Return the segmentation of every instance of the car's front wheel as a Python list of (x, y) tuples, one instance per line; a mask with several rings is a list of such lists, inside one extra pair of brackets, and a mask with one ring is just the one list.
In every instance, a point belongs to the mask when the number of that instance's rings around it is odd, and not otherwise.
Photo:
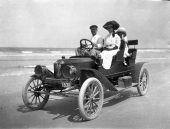
[(82, 86), (80, 90), (78, 101), (80, 113), (85, 120), (91, 120), (96, 118), (100, 114), (103, 104), (104, 95), (103, 88), (101, 82), (97, 79), (93, 77), (86, 79)]
[(32, 77), (23, 88), (22, 91), (22, 96), (24, 104), (29, 108), (33, 110), (35, 110), (42, 109), (45, 105), (47, 102), (49, 98), (49, 91), (47, 90), (46, 89), (42, 83), (42, 81), (40, 79)]

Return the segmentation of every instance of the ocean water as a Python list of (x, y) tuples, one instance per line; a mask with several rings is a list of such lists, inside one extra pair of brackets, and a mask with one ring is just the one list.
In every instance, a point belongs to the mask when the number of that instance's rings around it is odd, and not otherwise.
[[(64, 56), (67, 58), (68, 58), (71, 56), (75, 55), (74, 48), (0, 48), (0, 77), (5, 76), (12, 76), (29, 75), (33, 74), (33, 68), (38, 64), (46, 65), (52, 72), (53, 70), (53, 63), (57, 60)], [(136, 61), (157, 61), (157, 60), (161, 61), (165, 61), (170, 60), (170, 49), (138, 49), (137, 57)]]

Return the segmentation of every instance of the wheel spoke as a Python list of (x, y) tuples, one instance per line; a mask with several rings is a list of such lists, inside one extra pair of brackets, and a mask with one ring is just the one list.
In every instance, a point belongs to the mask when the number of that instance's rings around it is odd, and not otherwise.
[(35, 95), (31, 101), (31, 103), (32, 103), (36, 96)]
[(46, 99), (41, 95), (39, 96), (43, 99)]
[(29, 86), (30, 88), (34, 90), (34, 89), (30, 84)]
[(29, 84), (33, 89), (35, 88), (32, 82)]
[(36, 86), (34, 80), (32, 81), (34, 85), (35, 88)]
[(95, 98), (100, 92), (101, 91), (97, 91), (94, 95)]
[(37, 87), (41, 86), (42, 83), (40, 83), (42, 82), (38, 83), (38, 80), (34, 80), (32, 81), (34, 86), (32, 87), (39, 88)]
[(30, 89), (28, 89), (28, 93), (34, 93), (34, 89), (33, 91)]
[(91, 103), (88, 103), (87, 108), (87, 114), (89, 110), (90, 112), (91, 110)]
[(143, 82), (143, 90), (147, 89), (146, 88), (146, 82)]
[(145, 90), (144, 85), (144, 83), (142, 81), (140, 85), (142, 91), (143, 90), (144, 91)]
[(143, 73), (143, 74), (140, 80), (140, 84), (141, 90), (145, 91), (147, 87), (147, 77), (146, 73)]
[(99, 96), (98, 98), (93, 98), (93, 100), (100, 100)]
[(39, 79), (37, 79), (37, 86), (39, 83)]
[(36, 96), (35, 103), (36, 105), (37, 103), (37, 98)]
[(93, 101), (94, 104), (98, 107), (98, 106), (97, 102), (95, 102)]
[(90, 99), (90, 98), (85, 97), (84, 100), (86, 101)]
[(38, 78), (36, 81), (37, 84), (36, 85), (37, 89), (38, 88), (41, 86), (38, 82)]
[(95, 112), (98, 110), (96, 109), (100, 106), (95, 102), (93, 100), (94, 109), (95, 107)]
[(84, 106), (85, 108), (89, 105), (90, 101), (90, 100), (86, 102)]
[(91, 104), (93, 112), (95, 112), (95, 107), (94, 109), (93, 101)]
[(95, 94), (97, 87), (96, 85), (93, 91), (93, 96)]
[(40, 88), (42, 84), (43, 83), (39, 80), (38, 79), (37, 86), (39, 86), (39, 88)]
[(37, 96), (39, 103), (41, 103), (39, 96), (38, 98)]
[(33, 96), (35, 95), (33, 93), (32, 95), (27, 98), (29, 99)]
[(145, 89), (144, 84), (142, 87), (143, 92)]
[(92, 103), (90, 101), (90, 103), (89, 110), (91, 114), (92, 111)]

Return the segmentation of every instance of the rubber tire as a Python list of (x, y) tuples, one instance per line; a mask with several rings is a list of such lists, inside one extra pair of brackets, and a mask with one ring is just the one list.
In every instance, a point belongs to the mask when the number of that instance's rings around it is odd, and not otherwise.
[[(84, 82), (80, 90), (79, 96), (78, 99), (79, 110), (82, 117), (86, 120), (90, 120), (94, 119), (98, 117), (102, 109), (104, 97), (103, 87), (101, 83), (97, 78), (91, 77), (86, 80)], [(96, 111), (96, 113), (90, 116), (87, 114), (86, 113), (84, 109), (83, 102), (84, 95), (88, 86), (93, 82), (96, 82), (98, 85), (100, 89), (101, 93), (101, 97), (100, 102), (101, 100), (100, 104), (101, 103), (99, 106), (98, 111)]]
[[(149, 75), (148, 70), (144, 67), (142, 67), (142, 68), (139, 75), (137, 88), (139, 95), (142, 96), (146, 95), (148, 91), (149, 83)], [(140, 86), (140, 79), (141, 77), (145, 72), (147, 79), (146, 89), (143, 91)]]
[[(28, 100), (27, 97), (27, 91), (29, 86), (32, 81), (37, 79), (38, 78), (31, 77), (28, 81), (26, 85), (24, 87), (23, 85), (22, 92), (22, 98), (25, 105), (27, 107), (32, 110), (37, 110), (41, 109), (45, 106), (49, 99), (49, 95), (47, 93), (45, 96), (43, 101), (41, 102), (43, 103), (41, 103), (36, 107), (30, 105)], [(47, 92), (49, 92), (48, 90)]]
[[(136, 63), (134, 71), (132, 74), (132, 78), (134, 83), (138, 83), (137, 88), (139, 95), (142, 96), (146, 95), (148, 90), (149, 84), (149, 73), (146, 67), (146, 62), (140, 62)], [(142, 91), (139, 84), (140, 84), (140, 78), (144, 70), (145, 73), (146, 71), (147, 77), (147, 86), (146, 91)]]

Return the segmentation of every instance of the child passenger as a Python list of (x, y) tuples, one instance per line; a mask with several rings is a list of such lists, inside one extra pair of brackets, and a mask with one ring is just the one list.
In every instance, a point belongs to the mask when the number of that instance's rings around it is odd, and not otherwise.
[(128, 41), (127, 36), (126, 29), (122, 27), (119, 27), (116, 32), (120, 37), (123, 41), (124, 39), (125, 45), (124, 58), (124, 62), (123, 63), (126, 67), (127, 65), (125, 58), (129, 57), (130, 55), (128, 52), (128, 44), (127, 46)]

